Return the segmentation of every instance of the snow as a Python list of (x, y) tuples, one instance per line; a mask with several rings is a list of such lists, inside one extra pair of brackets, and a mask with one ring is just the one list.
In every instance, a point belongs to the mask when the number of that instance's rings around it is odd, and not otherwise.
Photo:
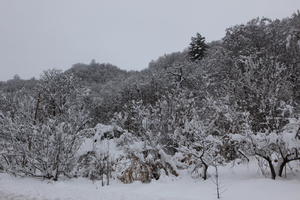
[[(61, 180), (57, 182), (42, 180), (31, 178), (19, 178), (4, 174), (0, 174), (0, 200), (197, 200), (202, 199), (209, 200), (216, 199), (215, 188), (212, 177), (205, 181), (198, 179), (191, 179), (183, 170), (180, 177), (164, 177), (157, 181), (153, 181), (148, 184), (144, 184), (137, 182), (130, 184), (123, 184), (114, 179), (111, 185), (102, 187), (100, 182), (93, 182), (83, 178)], [(222, 190), (221, 199), (228, 200), (280, 200), (284, 199), (295, 200), (299, 200), (300, 194), (299, 186), (300, 184), (300, 176), (289, 176), (285, 179), (281, 179), (273, 180), (263, 177), (258, 170), (256, 163), (252, 162), (249, 164), (241, 164), (234, 167), (228, 166), (219, 168), (221, 186)], [(209, 172), (213, 174), (214, 170), (212, 167)]]
[(119, 127), (109, 126), (110, 125), (97, 124), (97, 126), (93, 129), (90, 131), (94, 132), (94, 136), (91, 138), (86, 138), (83, 140), (81, 145), (77, 153), (78, 155), (82, 155), (87, 153), (91, 151), (94, 151), (99, 154), (104, 153), (102, 154), (107, 153), (108, 150), (109, 152), (111, 157), (115, 158), (119, 157), (125, 153), (119, 149), (116, 144), (114, 140), (104, 139), (104, 133), (108, 133), (112, 134), (113, 130)]

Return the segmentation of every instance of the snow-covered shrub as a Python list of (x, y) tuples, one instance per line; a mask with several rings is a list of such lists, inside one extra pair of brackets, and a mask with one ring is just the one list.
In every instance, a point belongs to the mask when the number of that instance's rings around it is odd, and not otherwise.
[(8, 135), (8, 139), (7, 139), (1, 143), (2, 155), (1, 159), (6, 171), (19, 175), (27, 175), (40, 177), (57, 179), (59, 175), (71, 176), (71, 173), (75, 164), (75, 155), (80, 143), (80, 132), (77, 132), (76, 127), (74, 124), (63, 122), (59, 122), (54, 120), (50, 120), (42, 125), (24, 124), (16, 124), (10, 120), (2, 121), (0, 122), (2, 130), (7, 131)]
[[(230, 147), (230, 145), (225, 138), (226, 134), (226, 126), (229, 122), (225, 113), (228, 109), (219, 100), (219, 105), (211, 99), (208, 98), (203, 100), (196, 99), (194, 94), (186, 90), (178, 89), (161, 98), (155, 105), (149, 106), (145, 105), (141, 102), (132, 102), (130, 108), (134, 111), (129, 111), (122, 113), (116, 114), (115, 122), (126, 129), (123, 122), (128, 121), (128, 116), (127, 112), (136, 114), (130, 116), (130, 121), (135, 122), (135, 126), (138, 133), (134, 136), (144, 143), (143, 151), (158, 152), (156, 158), (155, 162), (161, 162), (161, 151), (169, 158), (167, 163), (176, 163), (169, 169), (174, 169), (175, 173), (178, 168), (187, 169), (193, 174), (198, 174), (197, 172), (201, 171), (201, 177), (207, 179), (207, 170), (209, 166), (222, 164), (227, 160), (234, 159), (235, 149)], [(134, 159), (133, 163), (137, 163), (136, 158), (136, 153), (142, 150), (131, 153)], [(138, 160), (140, 165), (145, 162), (142, 158)], [(200, 109), (197, 104), (202, 104), (206, 106)], [(159, 163), (160, 166), (165, 164)]]
[(7, 99), (7, 105), (14, 105), (0, 116), (0, 135), (1, 139), (0, 148), (1, 155), (0, 162), (3, 167), (7, 172), (19, 175), (58, 179), (60, 175), (71, 177), (72, 175), (76, 160), (75, 154), (80, 144), (82, 136), (82, 130), (84, 130), (88, 121), (82, 100), (85, 94), (83, 89), (77, 83), (73, 76), (56, 70), (50, 70), (45, 72), (39, 84), (32, 93), (24, 92), (21, 97), (18, 93), (11, 95), (15, 98)]
[(165, 175), (172, 174), (176, 176), (178, 175), (176, 171), (170, 163), (172, 161), (165, 158), (164, 152), (152, 148), (148, 145), (139, 137), (115, 125), (107, 125), (99, 124), (94, 128), (88, 130), (94, 135), (90, 138), (86, 138), (79, 149), (78, 154), (77, 175), (94, 179), (102, 179), (104, 175), (106, 177), (106, 169), (105, 163), (109, 163), (111, 178), (118, 179), (125, 183), (130, 183), (134, 181), (149, 182), (153, 179), (159, 179), (162, 170)]
[[(269, 169), (271, 174), (271, 178), (274, 179), (278, 176), (283, 176), (283, 171), (287, 164), (292, 161), (300, 160), (300, 141), (296, 134), (299, 134), (300, 126), (299, 119), (291, 118), (288, 124), (286, 125), (279, 131), (253, 133), (251, 130), (245, 132), (241, 134), (235, 134), (231, 135), (232, 140), (238, 142), (241, 150), (250, 156), (257, 156), (260, 160), (259, 164), (262, 167), (266, 165)], [(265, 171), (262, 172), (265, 173)]]

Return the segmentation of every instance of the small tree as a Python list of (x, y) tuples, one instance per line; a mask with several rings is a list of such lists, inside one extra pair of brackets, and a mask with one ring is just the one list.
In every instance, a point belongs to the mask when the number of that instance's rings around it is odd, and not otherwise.
[(191, 41), (188, 52), (189, 52), (189, 56), (192, 62), (196, 61), (201, 60), (205, 54), (206, 49), (207, 51), (208, 46), (205, 42), (205, 37), (201, 36), (201, 34), (197, 33), (196, 36), (191, 38)]
[(28, 175), (38, 177), (58, 179), (60, 175), (71, 176), (75, 165), (76, 153), (79, 147), (82, 135), (81, 131), (85, 128), (88, 121), (87, 112), (84, 106), (83, 101), (85, 91), (77, 85), (73, 76), (55, 70), (51, 70), (44, 73), (39, 85), (36, 89), (38, 95), (36, 101), (34, 97), (27, 92), (14, 94), (13, 101), (9, 101), (5, 98), (1, 100), (8, 105), (12, 104), (15, 107), (9, 108), (6, 112), (1, 111), (0, 120), (0, 151), (1, 153), (0, 162), (3, 168), (8, 172), (18, 175)]

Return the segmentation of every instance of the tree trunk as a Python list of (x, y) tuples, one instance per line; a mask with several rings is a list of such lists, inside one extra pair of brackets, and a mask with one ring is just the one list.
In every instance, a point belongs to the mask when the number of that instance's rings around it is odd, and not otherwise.
[(271, 173), (271, 177), (274, 181), (276, 178), (276, 172), (271, 159), (269, 157), (267, 160), (270, 168)]
[(207, 175), (208, 165), (205, 163), (203, 163), (203, 173), (202, 178), (205, 180), (207, 180)]
[(56, 168), (55, 175), (53, 180), (56, 181), (58, 180), (59, 172), (59, 165), (57, 161), (56, 166)]
[(215, 179), (216, 183), (215, 181), (216, 187), (217, 199), (220, 199), (220, 188), (219, 177), (218, 170), (217, 166), (215, 166), (216, 176), (215, 174), (216, 181)]
[(277, 176), (282, 177), (284, 167), (285, 167), (288, 162), (289, 161), (285, 160), (279, 165), (278, 174), (279, 175)]
[(278, 171), (278, 176), (282, 177), (284, 168), (285, 168), (286, 164), (292, 161), (299, 160), (300, 160), (300, 157), (295, 157), (297, 158), (289, 159), (285, 158), (281, 164), (280, 165)]
[(274, 166), (270, 157), (269, 156), (265, 156), (261, 154), (257, 153), (256, 154), (256, 155), (262, 158), (263, 158), (268, 162), (271, 174), (271, 177), (274, 181), (276, 178), (276, 172)]
[(110, 171), (110, 164), (108, 159), (107, 157), (107, 162), (106, 173), (107, 181), (107, 185), (111, 184), (110, 183), (110, 175), (109, 177)]

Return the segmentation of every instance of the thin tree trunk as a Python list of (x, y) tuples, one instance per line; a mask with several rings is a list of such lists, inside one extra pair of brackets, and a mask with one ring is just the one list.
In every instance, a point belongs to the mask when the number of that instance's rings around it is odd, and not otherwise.
[[(56, 160), (58, 161), (56, 161), (56, 168), (55, 175), (53, 180), (56, 181), (58, 180), (59, 170), (59, 166), (58, 162), (60, 161)], [(57, 154), (57, 158), (58, 159), (58, 157), (59, 157)]]
[(270, 169), (271, 173), (271, 177), (274, 181), (276, 178), (276, 174), (275, 169), (272, 162), (270, 158), (268, 158), (268, 161), (267, 159)]
[(207, 180), (207, 175), (208, 165), (205, 163), (203, 163), (203, 174), (202, 178), (205, 180)]
[(215, 166), (216, 176), (216, 188), (217, 192), (216, 190), (217, 194), (217, 199), (220, 199), (220, 192), (219, 177), (218, 170), (217, 166)]
[(287, 160), (284, 160), (280, 165), (279, 167), (278, 174), (279, 177), (282, 177), (284, 167), (286, 166), (287, 162)]
[(110, 168), (109, 157), (107, 157), (107, 162), (106, 166), (107, 164), (106, 169), (107, 184), (108, 186), (110, 183), (110, 177), (109, 176), (110, 172)]
[(270, 157), (262, 155), (263, 154), (256, 153), (256, 155), (260, 157), (265, 159), (268, 163), (270, 169), (271, 175), (271, 177), (274, 181), (276, 178), (276, 172), (274, 166)]

